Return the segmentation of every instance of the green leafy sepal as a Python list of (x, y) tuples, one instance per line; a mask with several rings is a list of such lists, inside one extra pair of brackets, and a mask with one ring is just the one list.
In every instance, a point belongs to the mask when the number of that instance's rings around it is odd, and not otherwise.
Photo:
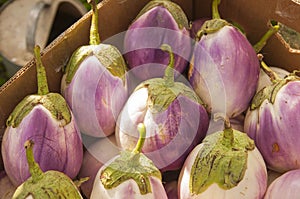
[(149, 110), (150, 110), (154, 113), (161, 112), (167, 109), (174, 100), (180, 95), (185, 96), (191, 100), (199, 104), (204, 105), (204, 104), (201, 100), (195, 93), (195, 92), (184, 84), (180, 82), (174, 82), (173, 86), (166, 85), (166, 83), (165, 79), (161, 78), (154, 78), (145, 81), (138, 86), (136, 87), (135, 91), (139, 89), (147, 87), (148, 91), (148, 102), (147, 100)]
[(189, 29), (189, 22), (185, 14), (180, 6), (173, 2), (169, 0), (152, 0), (141, 10), (137, 16), (134, 21), (135, 21), (141, 16), (145, 13), (153, 8), (160, 6), (161, 6), (167, 9), (173, 17), (174, 19), (177, 23), (179, 28), (182, 29), (184, 28)]
[(120, 78), (125, 82), (125, 74), (127, 71), (127, 67), (122, 55), (117, 48), (111, 45), (107, 44), (101, 44), (97, 45), (91, 45), (79, 47), (72, 55), (70, 61), (69, 61), (65, 72), (67, 76), (66, 77), (66, 82), (67, 84), (71, 83), (72, 80), (81, 63), (88, 57), (91, 56), (96, 56), (99, 61), (111, 74)]
[(60, 94), (56, 93), (49, 93), (45, 95), (30, 95), (24, 98), (15, 108), (7, 120), (6, 124), (7, 126), (11, 126), (15, 128), (21, 123), (24, 117), (28, 115), (35, 106), (40, 104), (44, 106), (47, 110), (49, 110), (52, 115), (56, 120), (60, 121), (62, 126), (64, 126), (68, 124), (71, 120), (71, 114), (68, 106), (65, 100)]
[(151, 188), (150, 177), (155, 177), (161, 180), (161, 174), (159, 170), (155, 166), (151, 160), (141, 153), (137, 153), (129, 151), (122, 151), (119, 156), (102, 171), (100, 177), (101, 182), (106, 189), (111, 189), (116, 187), (122, 183), (130, 179), (134, 180), (137, 184), (142, 195), (152, 192)]
[(245, 133), (240, 132), (231, 128), (228, 128), (223, 131), (217, 132), (210, 135), (206, 137), (203, 141), (203, 146), (197, 155), (193, 164), (190, 175), (190, 179), (189, 186), (191, 193), (195, 194), (199, 194), (203, 192), (211, 185), (215, 183), (222, 189), (227, 190), (237, 186), (240, 181), (243, 180), (244, 175), (247, 168), (248, 152), (254, 149), (255, 147), (254, 141), (248, 137)]
[(297, 73), (291, 73), (290, 75), (283, 79), (281, 79), (277, 81), (271, 85), (267, 86), (262, 89), (256, 94), (252, 100), (250, 107), (250, 110), (254, 110), (260, 107), (260, 106), (263, 102), (263, 101), (267, 100), (273, 104), (276, 98), (276, 96), (279, 90), (290, 81), (299, 81), (300, 79), (296, 74)]

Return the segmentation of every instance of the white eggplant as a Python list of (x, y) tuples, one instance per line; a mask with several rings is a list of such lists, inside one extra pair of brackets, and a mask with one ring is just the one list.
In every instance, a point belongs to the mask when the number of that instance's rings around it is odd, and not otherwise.
[(253, 141), (246, 134), (226, 126), (223, 131), (216, 132), (207, 136), (202, 143), (195, 147), (186, 160), (180, 174), (178, 186), (180, 199), (210, 199), (214, 198), (221, 199), (261, 199), (266, 191), (267, 185), (267, 172), (265, 163), (259, 151), (255, 146)]

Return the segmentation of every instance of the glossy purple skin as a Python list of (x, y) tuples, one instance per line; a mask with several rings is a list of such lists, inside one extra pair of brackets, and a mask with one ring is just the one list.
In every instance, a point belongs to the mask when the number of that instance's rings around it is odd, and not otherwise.
[(81, 137), (73, 116), (71, 122), (65, 126), (61, 126), (59, 122), (52, 118), (50, 112), (41, 105), (37, 105), (32, 110), (22, 121), (17, 128), (7, 127), (3, 137), (2, 146), (2, 154), (5, 170), (14, 185), (17, 186), (24, 182), (30, 175), (27, 162), (24, 145), (25, 141), (31, 139), (34, 143), (33, 153), (36, 161), (40, 166), (43, 171), (52, 170), (57, 170), (62, 172), (69, 176), (73, 180), (78, 173), (82, 162), (83, 154), (83, 150)]
[(252, 111), (249, 109), (246, 115), (244, 127), (246, 132), (255, 142), (265, 160), (268, 167), (275, 171), (280, 172), (288, 171), (288, 170), (300, 168), (300, 130), (299, 132), (300, 126), (300, 81), (293, 81), (288, 83), (280, 89), (276, 96), (274, 104), (271, 103), (267, 100), (264, 101), (259, 108)]
[[(185, 27), (179, 28), (177, 23), (167, 9), (161, 6), (157, 6), (142, 15), (130, 25), (125, 35), (124, 44), (124, 57), (127, 62), (130, 69), (135, 69), (132, 71), (138, 79), (144, 80), (156, 77), (163, 77), (165, 69), (169, 62), (169, 54), (161, 50), (160, 47), (162, 44), (166, 44), (170, 45), (174, 53), (175, 62), (174, 65), (174, 69), (179, 72), (177, 75), (181, 74), (187, 68), (192, 48), (192, 44), (189, 31)], [(154, 65), (150, 63), (162, 64), (158, 67), (153, 68)]]
[(124, 84), (121, 78), (112, 75), (99, 61), (95, 56), (89, 56), (81, 63), (71, 82), (64, 90), (64, 95), (77, 121), (80, 131), (85, 134), (96, 137), (103, 137), (111, 135), (114, 131), (116, 122), (118, 115), (128, 96), (126, 84)]
[(132, 106), (139, 106), (131, 103), (138, 102), (140, 95), (137, 94), (130, 97), (119, 116), (118, 123), (116, 130), (116, 139), (119, 146), (124, 149), (132, 150), (137, 142), (139, 135), (136, 129), (138, 124), (142, 122), (146, 125), (146, 138), (142, 150), (143, 153), (154, 162), (154, 163), (162, 172), (167, 171), (180, 169), (189, 153), (196, 145), (200, 143), (205, 136), (208, 128), (209, 119), (206, 111), (202, 105), (198, 104), (184, 96), (178, 96), (169, 106), (166, 110), (158, 113), (154, 113), (146, 107), (146, 103), (140, 112), (135, 108), (132, 109)]
[(298, 199), (300, 194), (300, 169), (295, 169), (297, 170), (291, 170), (285, 173), (277, 178), (272, 182), (268, 188), (265, 196), (264, 199), (280, 199), (284, 198), (293, 199)]
[(250, 101), (255, 93), (257, 87), (260, 68), (256, 53), (246, 37), (235, 28), (231, 26), (225, 26), (217, 32), (202, 36), (200, 41), (195, 44), (193, 59), (192, 58), (189, 74), (189, 81), (196, 92), (208, 107), (210, 112), (225, 112), (229, 118), (237, 116), (248, 108)]

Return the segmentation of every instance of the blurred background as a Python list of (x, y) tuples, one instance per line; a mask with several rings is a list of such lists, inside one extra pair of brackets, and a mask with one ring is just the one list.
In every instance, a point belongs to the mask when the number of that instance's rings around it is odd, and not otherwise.
[[(51, 31), (49, 34), (47, 42), (47, 43), (44, 44), (47, 45), (53, 40), (60, 34), (75, 22), (83, 15), (83, 12), (86, 12), (90, 10), (90, 6), (87, 2), (87, 0), (74, 0), (74, 4), (78, 4), (81, 6), (80, 9), (80, 16), (72, 17), (68, 15), (63, 16), (63, 12), (62, 14), (63, 9), (68, 9), (70, 10), (68, 5), (64, 2), (65, 5), (60, 7), (62, 8), (57, 7), (56, 15), (54, 19), (54, 21), (50, 30)], [(14, 71), (12, 73), (8, 70), (10, 66), (7, 63), (6, 59), (0, 52), (0, 86), (1, 86), (13, 75)], [(11, 8), (12, 6), (12, 2), (16, 4), (21, 2), (22, 1), (6, 0), (0, 0), (0, 13), (10, 6)], [(4, 32), (10, 30), (3, 30), (7, 27), (0, 26), (0, 35)], [(1, 42), (0, 44), (2, 48), (2, 49), (7, 47), (3, 45), (6, 42)], [(48, 3), (51, 4), (56, 0), (49, 0)], [(15, 19), (9, 19), (7, 20), (17, 20)], [(68, 1), (68, 3), (72, 2), (73, 1)], [(4, 18), (6, 21), (7, 19), (8, 18)], [(21, 13), (24, 14), (26, 13)], [(25, 32), (24, 35), (26, 34)], [(25, 40), (25, 35), (24, 38)]]

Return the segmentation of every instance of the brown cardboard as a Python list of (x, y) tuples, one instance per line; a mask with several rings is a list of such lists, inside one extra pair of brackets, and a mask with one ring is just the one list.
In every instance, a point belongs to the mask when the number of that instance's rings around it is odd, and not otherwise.
[[(267, 20), (272, 19), (277, 20), (294, 29), (300, 32), (300, 5), (291, 0), (258, 0), (254, 1), (244, 0), (222, 0), (220, 7), (220, 13), (223, 18), (233, 20), (242, 25), (245, 29), (251, 43), (257, 42), (267, 29)], [(60, 69), (64, 66), (74, 50), (80, 46), (88, 44), (91, 12), (89, 12), (81, 18), (81, 19), (68, 29), (49, 45), (43, 51), (42, 61), (45, 65), (48, 77), (50, 92), (59, 92), (62, 73)], [(149, 0), (104, 0), (98, 5), (99, 13), (99, 26), (100, 36), (102, 40), (126, 30), (130, 23), (135, 17), (139, 11)], [(0, 135), (3, 135), (5, 128), (5, 122), (13, 109), (25, 96), (36, 92), (36, 74), (34, 61), (32, 60), (27, 64), (13, 77), (4, 85), (0, 89)], [(287, 49), (282, 45), (276, 37), (273, 37), (263, 50), (265, 60), (269, 65), (280, 66), (289, 70), (300, 69), (300, 55), (289, 53)], [(175, 2), (179, 4), (187, 14), (189, 20), (197, 19), (203, 17), (210, 17), (211, 7), (211, 0), (196, 0), (192, 1), (182, 0), (176, 0)], [(4, 168), (0, 162), (0, 170)]]

